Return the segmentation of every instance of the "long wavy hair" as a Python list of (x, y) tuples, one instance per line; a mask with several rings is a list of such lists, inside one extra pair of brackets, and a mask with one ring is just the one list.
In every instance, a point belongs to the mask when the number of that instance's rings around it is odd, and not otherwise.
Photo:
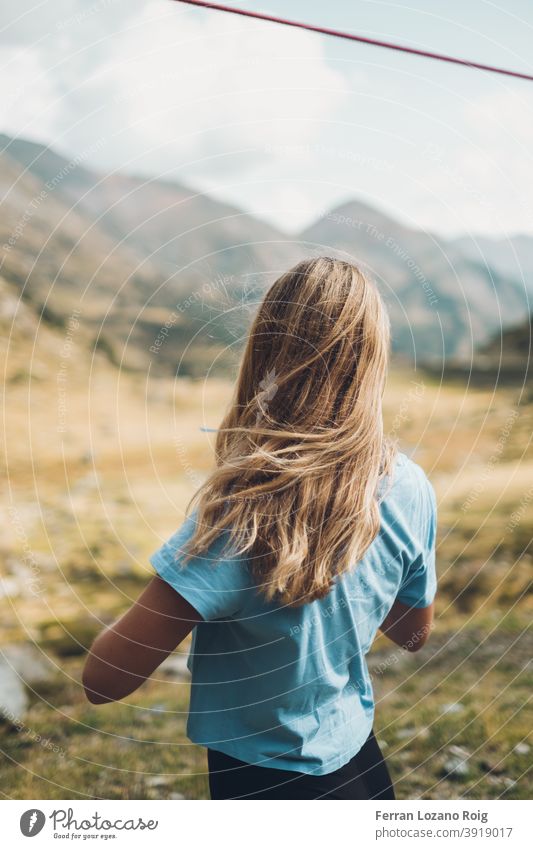
[(250, 330), (240, 367), (233, 400), (217, 432), (216, 467), (188, 504), (197, 506), (196, 529), (181, 556), (185, 563), (193, 556), (204, 554), (223, 531), (233, 555), (246, 555), (258, 586), (266, 599), (293, 607), (326, 596), (337, 576), (356, 565), (379, 531), (380, 521), (378, 495), (380, 480), (390, 472), (396, 446), (383, 435), (382, 404), (389, 355), (389, 320), (376, 285), (352, 263), (326, 257), (303, 260), (278, 278), (266, 294)]

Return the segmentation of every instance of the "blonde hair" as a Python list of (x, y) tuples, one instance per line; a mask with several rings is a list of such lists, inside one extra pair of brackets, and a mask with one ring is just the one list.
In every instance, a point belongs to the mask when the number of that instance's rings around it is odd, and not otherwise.
[(375, 284), (353, 264), (326, 256), (302, 261), (278, 278), (265, 296), (251, 328), (240, 367), (233, 400), (216, 437), (216, 468), (191, 500), (198, 508), (195, 531), (186, 548), (184, 560), (203, 553), (226, 530), (233, 555), (246, 555), (263, 597), (292, 607), (323, 597), (331, 590), (334, 579), (359, 561), (379, 531), (378, 485), (390, 470), (395, 448), (383, 433), (382, 400), (387, 371), (389, 346), (389, 319)]

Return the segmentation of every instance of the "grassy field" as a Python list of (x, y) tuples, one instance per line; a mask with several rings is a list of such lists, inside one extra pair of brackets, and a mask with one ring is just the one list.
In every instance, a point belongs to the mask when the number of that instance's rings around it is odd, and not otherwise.
[[(377, 732), (393, 776), (399, 798), (444, 799), (531, 798), (530, 753), (521, 751), (532, 730), (530, 703), (533, 681), (530, 665), (531, 643), (519, 619), (488, 617), (463, 626), (458, 632), (439, 630), (422, 653), (400, 657), (391, 663), (391, 650), (381, 645), (372, 654), (373, 679), (377, 702)], [(189, 743), (184, 733), (189, 686), (157, 675), (125, 702), (96, 708), (85, 703), (79, 683), (82, 658), (64, 659), (53, 683), (35, 693), (24, 731), (3, 731), (2, 744), (6, 757), (0, 770), (0, 783), (9, 798), (47, 798), (158, 799), (207, 797), (206, 761), (203, 750)], [(466, 762), (465, 773), (455, 774), (454, 759)], [(34, 734), (40, 734), (45, 742), (35, 742)]]
[[(0, 723), (0, 788), (9, 798), (204, 798), (207, 794), (205, 755), (184, 736), (189, 683), (161, 673), (123, 703), (95, 708), (85, 701), (79, 684), (84, 651), (99, 628), (124, 610), (152, 573), (148, 557), (182, 521), (186, 503), (210, 467), (213, 435), (199, 428), (216, 427), (230, 397), (231, 385), (223, 381), (151, 380), (113, 369), (101, 357), (89, 366), (73, 352), (68, 365), (66, 404), (61, 405), (52, 364), (28, 384), (15, 357), (8, 377), (4, 506), (8, 511), (1, 538), (3, 595), (0, 599), (0, 644), (23, 642), (36, 645), (52, 663), (47, 680), (30, 692), (30, 706), (19, 729)], [(439, 384), (421, 374), (393, 372), (386, 397), (387, 428), (430, 475), (439, 498), (439, 590), (436, 629), (425, 650), (411, 656), (378, 638), (370, 659), (377, 702), (376, 727), (401, 798), (531, 798), (532, 667), (531, 602), (533, 503), (533, 404), (524, 402), (517, 388), (491, 390)]]

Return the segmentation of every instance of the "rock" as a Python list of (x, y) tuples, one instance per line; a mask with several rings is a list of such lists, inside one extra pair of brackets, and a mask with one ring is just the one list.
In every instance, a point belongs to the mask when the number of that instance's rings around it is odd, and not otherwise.
[(466, 709), (463, 704), (459, 702), (454, 703), (449, 703), (442, 706), (441, 710), (441, 714), (455, 714), (460, 713)]
[(463, 747), (455, 744), (449, 746), (447, 751), (452, 755), (458, 757), (465, 759), (469, 759), (471, 755), (470, 752)]
[(0, 648), (0, 653), (20, 677), (25, 684), (30, 687), (49, 682), (53, 677), (55, 673), (55, 668), (47, 656), (34, 645), (30, 643), (13, 643), (5, 645)]
[(7, 576), (2, 578), (0, 589), (0, 597), (11, 598), (18, 597), (21, 593), (21, 588), (19, 582), (16, 578)]
[[(36, 553), (32, 553), (31, 558), (24, 559), (12, 556), (6, 558), (5, 565), (6, 571), (10, 574), (1, 582), (6, 585), (10, 595), (14, 596), (17, 595), (29, 597), (37, 595), (42, 591), (42, 580), (41, 557)], [(43, 563), (48, 562), (44, 558)]]
[(521, 755), (528, 754), (531, 748), (527, 743), (521, 742), (514, 746), (513, 751)]
[(26, 687), (31, 688), (47, 682), (53, 679), (55, 672), (54, 666), (42, 652), (34, 645), (30, 643), (13, 643), (2, 646), (0, 650), (0, 716), (6, 721), (14, 725), (20, 722), (29, 705), (29, 699)]
[(156, 791), (164, 791), (161, 795), (162, 798), (178, 800), (184, 800), (185, 798), (181, 793), (172, 790), (172, 792), (165, 791), (165, 788), (169, 788), (169, 785), (175, 784), (176, 780), (176, 775), (155, 775), (153, 776), (149, 776), (144, 779), (144, 783), (147, 788)]
[(170, 654), (160, 666), (158, 670), (171, 677), (180, 679), (190, 679), (190, 673), (187, 667), (187, 663), (188, 655), (181, 652), (175, 652), (177, 653)]
[(468, 776), (469, 772), (469, 767), (467, 762), (458, 758), (448, 758), (443, 765), (443, 774), (450, 778), (462, 778)]
[(396, 730), (396, 737), (400, 740), (411, 738), (416, 734), (416, 729), (409, 727), (405, 728)]
[(396, 735), (399, 740), (408, 739), (421, 739), (426, 737), (429, 730), (425, 727), (415, 728), (417, 727), (404, 727), (406, 728), (400, 729), (396, 732)]
[(442, 774), (449, 778), (458, 779), (468, 776), (470, 769), (469, 761), (470, 753), (460, 746), (453, 745), (448, 748), (447, 756), (442, 769)]
[(28, 696), (22, 681), (14, 670), (9, 664), (6, 659), (0, 656), (0, 719), (10, 724), (15, 725), (24, 716), (29, 704)]
[(145, 778), (144, 781), (145, 785), (150, 788), (158, 788), (167, 786), (175, 781), (175, 776), (170, 776), (158, 775), (156, 776), (150, 776)]

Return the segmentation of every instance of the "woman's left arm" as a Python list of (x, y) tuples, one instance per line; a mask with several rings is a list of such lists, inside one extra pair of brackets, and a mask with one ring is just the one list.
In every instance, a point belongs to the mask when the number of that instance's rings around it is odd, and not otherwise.
[(166, 582), (158, 577), (154, 577), (132, 607), (115, 623), (100, 634), (93, 643), (85, 664), (82, 679), (87, 698), (94, 704), (100, 704), (121, 699), (133, 692), (150, 676), (161, 663), (184, 639), (202, 618), (194, 608)]

